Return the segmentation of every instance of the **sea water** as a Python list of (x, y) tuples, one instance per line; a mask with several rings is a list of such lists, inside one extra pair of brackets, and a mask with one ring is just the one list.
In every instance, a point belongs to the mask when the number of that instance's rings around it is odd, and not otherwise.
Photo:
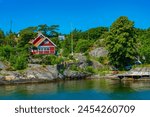
[(77, 80), (63, 81), (48, 83), (26, 84), (6, 85), (4, 85), (0, 86), (0, 100), (150, 100), (150, 81), (125, 81), (106, 79), (94, 79), (92, 80)]

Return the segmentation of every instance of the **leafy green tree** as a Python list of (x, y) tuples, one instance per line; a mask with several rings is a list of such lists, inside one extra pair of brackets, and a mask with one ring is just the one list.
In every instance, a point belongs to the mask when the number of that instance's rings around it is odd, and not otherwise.
[(58, 37), (58, 33), (59, 34), (57, 31), (59, 30), (59, 25), (55, 25), (49, 26), (46, 24), (40, 24), (42, 25), (38, 25), (38, 31), (41, 31), (45, 36), (50, 37)]
[(90, 48), (92, 44), (90, 40), (86, 40), (80, 39), (77, 44), (76, 49), (75, 47), (76, 52), (79, 52), (84, 53), (85, 52)]
[(37, 34), (36, 31), (36, 27), (29, 27), (25, 29), (20, 31), (19, 35), (18, 44), (18, 48), (22, 48), (27, 44), (28, 44), (30, 40), (34, 39)]
[(38, 31), (38, 27), (36, 26), (30, 26), (32, 27), (28, 27), (24, 29), (19, 32), (20, 36), (23, 34), (34, 33), (36, 33)]
[(66, 38), (61, 44), (62, 49), (63, 51), (62, 50), (62, 55), (66, 57), (71, 53), (71, 38), (67, 37)]
[(0, 49), (0, 57), (3, 57), (7, 60), (9, 60), (11, 54), (15, 55), (15, 51), (14, 48), (9, 45), (5, 45), (7, 46), (1, 46)]
[(92, 28), (90, 29), (85, 32), (86, 34), (86, 38), (85, 39), (95, 40), (100, 39), (101, 36), (106, 32), (108, 32), (108, 28), (106, 27), (95, 27), (97, 28)]
[(53, 42), (56, 44), (58, 51), (61, 47), (61, 45), (62, 41), (58, 39), (60, 38), (57, 37), (54, 37), (50, 38), (52, 41)]
[(132, 64), (134, 60), (137, 55), (137, 51), (136, 46), (137, 48), (137, 43), (135, 31), (134, 26), (134, 22), (130, 21), (127, 17), (123, 16), (121, 16), (114, 22), (110, 28), (110, 31), (106, 40), (106, 42), (107, 48), (109, 52), (109, 56), (110, 64), (111, 64), (120, 69), (124, 69), (126, 67), (124, 66), (130, 65)]
[[(80, 40), (83, 35), (83, 32), (81, 30), (75, 29), (71, 32), (70, 33), (67, 37), (67, 39), (69, 43), (70, 44), (73, 44), (73, 49), (74, 47), (75, 49), (78, 42), (79, 38)], [(71, 49), (71, 45), (70, 46), (69, 51)], [(82, 39), (84, 39), (83, 37)], [(73, 40), (73, 43), (72, 42)]]
[(0, 29), (0, 45), (3, 45), (4, 43), (5, 36), (3, 30)]
[(5, 37), (4, 32), (4, 31), (0, 29), (0, 39), (3, 39)]
[(139, 33), (138, 37), (140, 45), (139, 43), (139, 50), (141, 60), (140, 58), (140, 60), (145, 63), (150, 64), (150, 30), (141, 30)]
[(48, 25), (44, 24), (40, 24), (42, 25), (38, 25), (38, 31), (41, 31), (46, 37), (48, 35), (48, 31), (49, 29)]
[(15, 33), (12, 32), (8, 33), (5, 37), (5, 44), (7, 45), (11, 45), (9, 46), (15, 47), (17, 43), (17, 35)]
[(58, 37), (59, 33), (58, 34), (59, 26), (60, 25), (50, 25), (52, 26), (48, 26), (50, 27), (48, 28), (50, 32), (49, 35), (51, 37)]

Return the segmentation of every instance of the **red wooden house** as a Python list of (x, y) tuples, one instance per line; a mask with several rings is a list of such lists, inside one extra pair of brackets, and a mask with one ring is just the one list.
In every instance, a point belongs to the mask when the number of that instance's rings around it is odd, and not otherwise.
[(33, 46), (31, 49), (31, 53), (34, 54), (55, 54), (56, 49), (56, 45), (47, 37), (45, 37), (42, 33), (38, 33), (38, 35), (35, 39), (30, 41), (29, 44), (30, 42)]

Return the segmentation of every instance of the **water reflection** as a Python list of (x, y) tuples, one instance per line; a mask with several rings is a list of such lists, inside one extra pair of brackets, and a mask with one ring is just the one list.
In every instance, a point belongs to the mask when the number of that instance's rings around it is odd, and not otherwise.
[[(140, 93), (147, 91), (146, 95), (150, 93), (150, 81), (124, 81), (116, 80), (102, 79), (98, 80), (96, 79), (94, 80), (87, 80), (69, 81), (65, 81), (53, 83), (33, 84), (10, 85), (0, 86), (0, 99), (145, 99), (144, 96), (141, 96)], [(150, 95), (148, 95), (146, 99), (150, 99)]]

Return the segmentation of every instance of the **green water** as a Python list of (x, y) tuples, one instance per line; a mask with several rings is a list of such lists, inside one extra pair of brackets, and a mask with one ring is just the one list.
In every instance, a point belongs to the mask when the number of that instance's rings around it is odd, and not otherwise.
[(3, 100), (149, 100), (150, 98), (150, 81), (123, 81), (115, 80), (101, 79), (99, 80), (90, 80), (64, 81), (52, 83), (34, 84), (30, 84), (12, 85), (0, 86), (0, 99)]

